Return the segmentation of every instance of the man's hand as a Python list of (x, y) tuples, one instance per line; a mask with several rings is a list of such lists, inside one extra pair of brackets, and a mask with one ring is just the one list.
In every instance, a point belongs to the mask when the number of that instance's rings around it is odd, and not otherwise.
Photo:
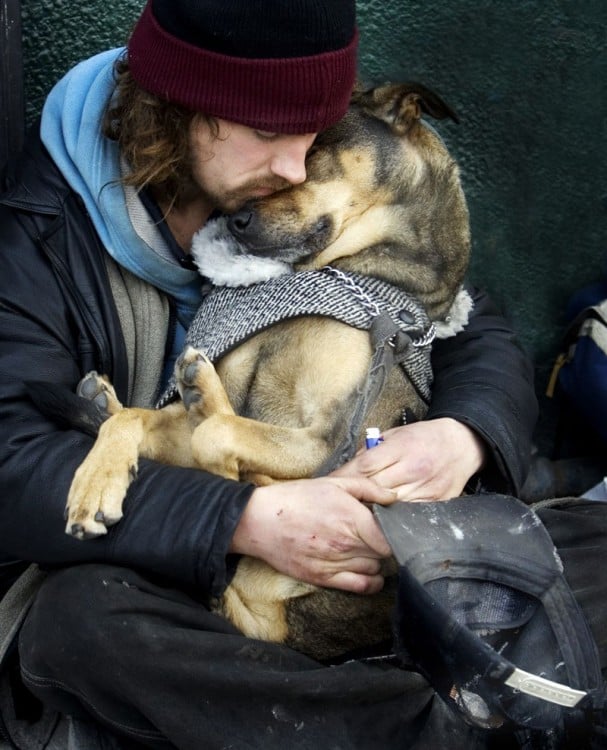
[(396, 501), (395, 493), (380, 486), (371, 480), (359, 477), (302, 479), (255, 488), (232, 539), (231, 551), (261, 558), (281, 572), (308, 583), (361, 593), (375, 593), (383, 587), (383, 578), (380, 572), (381, 560), (391, 556), (391, 550), (371, 512), (363, 501), (387, 504)]
[(485, 450), (483, 442), (469, 427), (449, 418), (434, 419), (388, 430), (384, 435), (384, 442), (371, 449), (360, 451), (352, 460), (333, 472), (332, 476), (349, 477), (369, 477), (382, 486), (395, 490), (399, 500), (444, 500), (461, 495), (467, 481), (483, 466)]

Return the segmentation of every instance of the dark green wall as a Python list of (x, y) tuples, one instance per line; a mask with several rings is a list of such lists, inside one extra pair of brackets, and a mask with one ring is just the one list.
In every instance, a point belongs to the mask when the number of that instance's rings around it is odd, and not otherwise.
[(607, 4), (602, 0), (448, 2), (438, 3), (408, 3), (406, 17), (397, 11), (404, 4), (376, 1), (361, 7), (361, 24), (364, 29), (362, 67), (374, 76), (403, 76), (420, 79), (438, 88), (461, 114), (461, 126), (442, 128), (460, 161), (471, 211), (474, 243), (473, 277), (486, 285), (515, 323), (525, 344), (540, 364), (551, 358), (560, 332), (558, 326), (563, 303), (573, 289), (600, 274), (607, 236), (606, 82)]
[[(470, 205), (474, 244), (471, 278), (485, 286), (517, 327), (521, 340), (538, 365), (538, 387), (541, 391), (562, 331), (562, 308), (571, 291), (601, 275), (607, 235), (607, 106), (605, 90), (607, 78), (607, 2), (603, 0), (444, 0), (440, 2), (406, 2), (402, 0), (359, 0), (359, 24), (361, 28), (361, 73), (370, 83), (385, 80), (419, 80), (440, 92), (460, 113), (461, 125), (441, 125), (440, 129), (459, 160)], [(42, 0), (23, 1), (28, 119), (38, 111), (46, 90), (72, 63), (96, 51), (123, 42), (143, 0), (89, 0), (85, 3)]]

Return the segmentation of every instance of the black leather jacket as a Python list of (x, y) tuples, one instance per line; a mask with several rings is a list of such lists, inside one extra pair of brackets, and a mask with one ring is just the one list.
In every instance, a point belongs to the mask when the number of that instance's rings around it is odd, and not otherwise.
[[(125, 348), (103, 261), (104, 251), (80, 198), (70, 190), (34, 133), (17, 163), (6, 171), (0, 195), (0, 249), (2, 268), (0, 275), (0, 589), (15, 572), (14, 561), (34, 561), (51, 566), (94, 561), (104, 561), (138, 568), (215, 595), (226, 585), (229, 540), (253, 488), (202, 472), (141, 462), (138, 479), (129, 490), (123, 520), (104, 537), (83, 543), (64, 534), (63, 508), (73, 473), (91, 446), (91, 438), (72, 430), (64, 430), (42, 418), (28, 399), (23, 383), (28, 380), (51, 380), (73, 387), (91, 368), (109, 375), (121, 399), (126, 399), (128, 367)], [(437, 344), (434, 362), (437, 376), (430, 417), (451, 416), (472, 426), (487, 442), (491, 457), (484, 480), (491, 488), (516, 493), (525, 477), (536, 408), (530, 364), (513, 340), (513, 334), (484, 295), (476, 293), (476, 311), (465, 333)]]

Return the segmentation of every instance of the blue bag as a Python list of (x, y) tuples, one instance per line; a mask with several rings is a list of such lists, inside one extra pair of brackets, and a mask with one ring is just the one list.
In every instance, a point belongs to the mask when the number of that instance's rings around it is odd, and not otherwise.
[(564, 336), (564, 349), (557, 359), (548, 389), (547, 395), (552, 396), (557, 385), (563, 395), (574, 408), (579, 417), (593, 429), (603, 442), (607, 443), (607, 284), (602, 283), (584, 289), (573, 298), (569, 307), (569, 314), (571, 321)]

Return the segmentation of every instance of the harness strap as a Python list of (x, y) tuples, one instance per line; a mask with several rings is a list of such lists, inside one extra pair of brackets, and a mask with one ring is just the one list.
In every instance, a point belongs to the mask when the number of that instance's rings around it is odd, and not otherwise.
[(361, 390), (348, 425), (348, 430), (344, 438), (331, 455), (315, 472), (315, 476), (326, 475), (350, 459), (354, 455), (369, 410), (378, 398), (394, 365), (398, 363), (406, 370), (407, 353), (412, 345), (411, 337), (399, 329), (387, 313), (380, 313), (373, 321), (370, 332), (373, 345), (373, 352), (364, 386)]

